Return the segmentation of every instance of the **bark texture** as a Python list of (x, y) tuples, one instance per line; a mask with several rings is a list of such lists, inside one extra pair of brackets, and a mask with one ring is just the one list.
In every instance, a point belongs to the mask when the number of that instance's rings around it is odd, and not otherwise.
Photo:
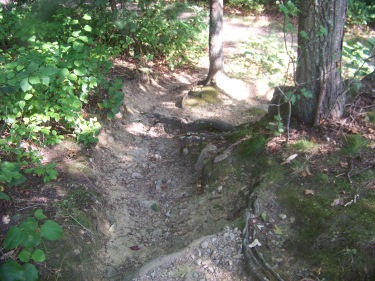
[(301, 122), (310, 125), (318, 125), (322, 120), (330, 118), (338, 118), (342, 116), (345, 104), (344, 84), (341, 75), (341, 63), (342, 47), (347, 6), (347, 0), (306, 0), (300, 2), (301, 15), (299, 19), (298, 46), (298, 62), (296, 74), (296, 82), (299, 89), (305, 88), (311, 92), (313, 96), (312, 98), (307, 98), (303, 96), (297, 101), (298, 111), (298, 117)]
[(209, 72), (206, 79), (198, 83), (202, 85), (206, 85), (211, 82), (219, 72), (223, 72), (224, 65), (223, 44), (223, 0), (210, 0), (210, 13), (209, 36)]

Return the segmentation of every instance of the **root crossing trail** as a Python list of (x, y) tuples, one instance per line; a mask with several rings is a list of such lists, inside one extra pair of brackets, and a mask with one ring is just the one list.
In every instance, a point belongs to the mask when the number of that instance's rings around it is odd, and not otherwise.
[[(176, 106), (183, 93), (177, 88), (205, 77), (207, 70), (203, 66), (200, 72), (188, 73), (182, 71), (178, 73), (164, 74), (157, 79), (144, 82), (138, 79), (124, 81), (124, 90), (126, 110), (102, 130), (94, 154), (93, 161), (98, 178), (97, 185), (103, 190), (107, 203), (106, 217), (109, 223), (101, 227), (107, 234), (108, 240), (100, 252), (101, 266), (99, 280), (247, 280), (243, 271), (243, 264), (241, 252), (241, 231), (236, 228), (227, 227), (232, 219), (228, 213), (215, 206), (222, 206), (235, 214), (237, 205), (242, 204), (235, 196), (230, 194), (228, 179), (222, 179), (224, 186), (219, 186), (212, 191), (200, 191), (201, 185), (200, 172), (197, 166), (197, 159), (203, 149), (209, 144), (218, 147), (226, 145), (224, 141), (207, 133), (203, 135), (182, 133), (175, 125), (159, 122), (155, 115), (194, 121), (198, 119), (209, 118), (223, 121), (236, 125), (251, 120), (252, 116), (248, 114), (249, 108), (255, 106), (265, 108), (264, 102), (257, 99), (259, 93), (248, 91), (243, 98), (238, 100), (227, 95), (221, 95), (221, 103), (202, 107), (180, 108)], [(225, 34), (235, 36), (226, 40), (228, 47), (233, 51), (233, 44), (239, 40), (238, 33), (229, 31), (239, 29), (238, 22), (231, 25), (228, 21)], [(135, 69), (134, 65), (119, 61), (116, 67), (130, 69)], [(249, 27), (243, 26), (239, 30), (247, 29), (249, 36), (253, 33)], [(171, 256), (159, 257), (175, 253)]]

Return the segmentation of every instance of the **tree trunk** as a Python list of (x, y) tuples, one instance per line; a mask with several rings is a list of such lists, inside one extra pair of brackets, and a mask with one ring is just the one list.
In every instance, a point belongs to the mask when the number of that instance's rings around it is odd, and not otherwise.
[(296, 75), (296, 81), (297, 85), (300, 90), (304, 88), (312, 93), (313, 98), (307, 98), (301, 94), (297, 101), (298, 113), (298, 117), (301, 122), (310, 125), (319, 125), (324, 119), (333, 118), (340, 118), (344, 112), (345, 101), (344, 84), (341, 75), (341, 56), (347, 5), (347, 0), (305, 0), (300, 2), (301, 14), (299, 20), (298, 47), (298, 61)]
[(209, 36), (209, 72), (207, 78), (204, 80), (199, 82), (200, 85), (206, 85), (216, 78), (215, 77), (218, 73), (223, 72), (224, 66), (223, 43), (223, 0), (210, 0), (210, 13)]
[(113, 12), (115, 12), (117, 8), (117, 5), (116, 0), (109, 0), (110, 5), (112, 13)]

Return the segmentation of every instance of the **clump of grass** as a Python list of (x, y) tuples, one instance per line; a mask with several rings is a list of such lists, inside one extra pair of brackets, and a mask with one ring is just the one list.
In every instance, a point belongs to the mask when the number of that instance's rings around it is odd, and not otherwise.
[(375, 124), (375, 111), (371, 112), (368, 114), (369, 121), (374, 124)]
[(354, 157), (359, 156), (367, 146), (368, 142), (365, 138), (360, 135), (349, 135), (345, 137), (345, 140), (346, 142), (344, 147), (343, 150), (344, 153)]
[(311, 141), (305, 140), (299, 140), (295, 143), (290, 145), (292, 146), (291, 147), (300, 152), (304, 152), (309, 153), (315, 152), (318, 148), (319, 146), (318, 144)]
[(243, 156), (253, 156), (259, 154), (264, 148), (267, 142), (267, 139), (263, 136), (257, 136), (259, 137), (252, 138), (243, 143), (240, 151)]

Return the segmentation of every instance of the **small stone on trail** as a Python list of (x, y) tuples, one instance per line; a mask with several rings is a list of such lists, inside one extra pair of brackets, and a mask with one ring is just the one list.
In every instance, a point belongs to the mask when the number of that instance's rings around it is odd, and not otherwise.
[(184, 148), (183, 151), (183, 152), (186, 156), (189, 152), (188, 148)]
[(279, 214), (279, 216), (278, 214), (279, 218), (283, 220), (287, 218), (287, 215), (285, 214)]
[(139, 173), (135, 172), (132, 174), (132, 178), (138, 179), (142, 178), (142, 175)]
[(204, 250), (205, 249), (208, 248), (208, 244), (209, 245), (207, 241), (206, 241), (202, 243), (201, 246)]

